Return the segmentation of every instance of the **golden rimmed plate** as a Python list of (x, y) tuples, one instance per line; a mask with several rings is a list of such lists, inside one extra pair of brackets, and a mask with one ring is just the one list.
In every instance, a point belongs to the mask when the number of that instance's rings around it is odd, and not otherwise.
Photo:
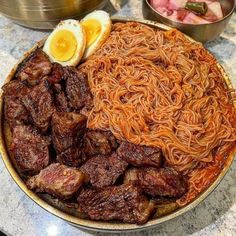
[[(60, 204), (56, 203), (46, 195), (38, 195), (32, 191), (28, 189), (23, 181), (15, 169), (13, 161), (7, 149), (8, 144), (9, 140), (9, 131), (6, 127), (6, 123), (4, 119), (3, 106), (2, 92), (1, 91), (0, 98), (0, 150), (4, 163), (10, 174), (14, 180), (23, 191), (36, 203), (47, 211), (77, 227), (89, 230), (109, 232), (121, 232), (134, 231), (141, 230), (149, 228), (154, 227), (160, 224), (183, 214), (197, 206), (201, 202), (213, 191), (223, 178), (229, 169), (233, 161), (235, 152), (236, 152), (236, 146), (231, 152), (227, 159), (224, 167), (219, 175), (213, 183), (200, 195), (193, 201), (189, 204), (167, 215), (163, 216), (159, 218), (149, 220), (145, 225), (128, 224), (124, 223), (116, 222), (108, 222), (96, 221), (85, 219), (80, 218), (71, 214), (65, 212), (63, 207)], [(117, 17), (112, 19), (114, 23), (115, 22), (119, 22), (136, 21), (157, 28), (161, 30), (168, 30), (172, 28), (152, 21), (132, 18), (125, 18)], [(33, 51), (38, 47), (42, 47), (45, 41), (45, 38), (39, 42), (31, 49), (27, 52), (24, 55), (14, 67), (6, 79), (5, 83), (9, 82), (13, 78), (17, 68), (20, 63)], [(234, 91), (231, 83), (229, 78), (222, 67), (218, 64), (225, 81), (230, 91)], [(236, 101), (233, 101), (235, 109), (236, 109)], [(189, 40), (193, 41), (194, 40), (188, 37)]]

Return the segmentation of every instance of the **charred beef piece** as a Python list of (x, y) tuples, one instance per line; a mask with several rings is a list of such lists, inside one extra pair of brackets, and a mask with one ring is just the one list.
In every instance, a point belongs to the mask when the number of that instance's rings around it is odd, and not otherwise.
[(57, 153), (57, 161), (66, 165), (74, 167), (80, 166), (87, 158), (84, 156), (81, 138), (82, 138), (85, 131), (86, 125), (86, 117), (80, 114), (72, 112), (68, 113), (64, 112), (58, 112), (53, 114), (52, 121), (52, 138), (55, 149)]
[(101, 154), (102, 155), (108, 155), (112, 153), (112, 151), (116, 149), (118, 145), (116, 139), (111, 132), (103, 131), (92, 130), (88, 130), (85, 134), (84, 139), (84, 152), (86, 156), (92, 156)]
[(49, 152), (50, 138), (40, 135), (34, 127), (22, 125), (17, 125), (13, 130), (13, 134), (12, 143), (10, 149), (13, 152), (15, 160), (21, 172), (32, 174), (38, 173), (42, 169), (46, 167), (49, 163), (50, 158), (49, 157)]
[(89, 86), (87, 77), (85, 73), (80, 72), (75, 68), (67, 66), (68, 67), (64, 67), (64, 77), (66, 80), (66, 91), (69, 102), (70, 107), (75, 110), (78, 111), (85, 107), (89, 108), (92, 104), (92, 97)]
[(55, 112), (52, 117), (52, 139), (54, 147), (58, 154), (66, 150), (73, 145), (77, 144), (79, 140), (83, 135), (85, 131), (86, 125), (86, 118), (84, 115), (72, 112), (68, 113), (64, 112)]
[(79, 205), (82, 209), (91, 219), (96, 220), (120, 220), (126, 223), (133, 223), (142, 224), (146, 223), (150, 216), (153, 211), (154, 207), (153, 203), (147, 200), (147, 198), (141, 193), (139, 188), (129, 184), (126, 184), (118, 186), (113, 186), (100, 189), (83, 189), (80, 193), (77, 199)]
[(40, 80), (51, 72), (52, 65), (47, 55), (39, 48), (38, 48), (24, 61), (21, 64), (16, 74), (16, 77), (23, 81), (27, 81), (29, 85), (34, 85), (40, 82)]
[(145, 193), (146, 193), (152, 196), (156, 196), (177, 197), (181, 197), (187, 190), (187, 185), (182, 176), (180, 173), (170, 168), (162, 168), (158, 169), (154, 168), (143, 168), (138, 170), (138, 178), (139, 184)]
[(161, 151), (159, 148), (137, 145), (127, 142), (122, 142), (119, 147), (117, 151), (117, 152), (119, 156), (130, 164), (137, 167), (150, 166), (156, 167), (160, 167), (161, 166), (161, 162), (162, 156)]
[(29, 92), (29, 88), (24, 84), (20, 81), (16, 80), (13, 80), (2, 87), (3, 91), (4, 107), (4, 114), (7, 121), (11, 129), (12, 130), (15, 125), (26, 123), (29, 123), (29, 115), (23, 104), (21, 103), (20, 98)]
[(3, 101), (5, 101), (4, 108), (4, 114), (7, 121), (11, 130), (17, 125), (24, 124), (29, 124), (29, 120), (30, 120), (28, 112), (19, 100), (15, 100), (8, 98), (7, 98)]
[(78, 167), (82, 164), (88, 159), (86, 158), (88, 157), (84, 156), (83, 150), (82, 143), (78, 143), (70, 147), (64, 151), (57, 155), (57, 161), (68, 166), (74, 167)]
[(6, 97), (14, 99), (17, 99), (28, 93), (29, 89), (29, 87), (25, 85), (26, 84), (18, 80), (13, 80), (9, 82), (2, 87), (3, 91), (3, 94), (4, 98)]
[(52, 87), (53, 93), (54, 103), (57, 111), (60, 112), (70, 112), (71, 110), (70, 106), (69, 105), (68, 100), (61, 84), (54, 84)]
[(55, 109), (53, 103), (52, 97), (49, 91), (48, 82), (44, 80), (42, 80), (39, 85), (33, 87), (29, 93), (21, 98), (21, 100), (24, 105), (26, 109), (29, 113), (33, 123), (41, 132), (46, 132), (48, 129), (50, 123), (51, 117)]
[(63, 79), (64, 75), (63, 66), (58, 63), (52, 63), (52, 67), (51, 74), (47, 76), (47, 80), (51, 85), (60, 83)]
[(67, 98), (64, 90), (63, 87), (65, 87), (64, 73), (63, 66), (57, 63), (53, 63), (52, 66), (52, 70), (51, 74), (47, 76), (46, 80), (50, 83), (52, 90), (52, 92), (54, 103), (55, 106), (57, 111), (62, 112), (67, 112), (71, 111), (70, 107), (69, 106), (68, 100)]
[(123, 174), (128, 164), (128, 163), (121, 159), (115, 154), (117, 153), (113, 153), (111, 156), (107, 157), (103, 156), (99, 156), (93, 157), (86, 162), (81, 168), (82, 172), (84, 172), (88, 180), (90, 181), (91, 185), (98, 188), (113, 185), (121, 174)]
[(37, 190), (35, 191), (38, 192), (45, 192), (51, 194), (56, 197), (63, 199), (67, 199), (71, 197), (75, 192), (77, 192), (83, 182), (84, 176), (82, 172), (76, 169), (68, 167), (64, 165), (57, 163), (55, 163), (50, 165), (46, 168), (42, 170), (39, 174), (28, 179), (27, 184), (28, 188)]
[(149, 167), (151, 168), (132, 168), (128, 169), (125, 173), (124, 179), (124, 183), (131, 183), (136, 185), (142, 188), (143, 192), (147, 193), (153, 197), (157, 196), (160, 197), (160, 196), (165, 197), (179, 197), (183, 195), (187, 190), (187, 186), (186, 183), (180, 173), (170, 168), (162, 168), (158, 169)]

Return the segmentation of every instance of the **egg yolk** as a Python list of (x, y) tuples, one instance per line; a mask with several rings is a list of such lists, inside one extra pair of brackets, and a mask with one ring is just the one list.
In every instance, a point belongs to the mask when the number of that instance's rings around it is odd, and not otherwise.
[(86, 33), (86, 48), (87, 48), (93, 44), (99, 36), (101, 32), (101, 27), (102, 29), (100, 22), (95, 19), (89, 19), (82, 22), (82, 25)]
[(77, 46), (77, 41), (74, 35), (71, 31), (67, 30), (60, 30), (55, 33), (51, 41), (50, 46), (50, 50), (53, 57), (59, 61), (67, 61), (72, 58), (75, 53)]

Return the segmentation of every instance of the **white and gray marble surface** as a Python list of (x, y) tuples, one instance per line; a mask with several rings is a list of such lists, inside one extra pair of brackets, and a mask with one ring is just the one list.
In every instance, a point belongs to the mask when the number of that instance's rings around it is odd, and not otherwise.
[[(123, 236), (128, 235), (138, 236), (171, 235), (177, 236), (192, 235), (231, 236), (236, 235), (236, 161), (235, 160), (232, 168), (221, 183), (209, 197), (193, 210), (184, 215), (163, 224), (154, 229), (136, 233), (122, 234)], [(103, 233), (98, 233), (83, 231), (72, 226), (60, 219), (50, 214), (38, 206), (25, 195), (14, 182), (11, 178), (0, 157), (0, 230), (8, 235), (19, 236), (70, 236), (79, 235), (83, 236), (94, 235), (106, 235)], [(9, 71), (25, 51), (47, 34), (47, 33), (39, 31), (34, 31), (14, 24), (9, 20), (0, 15), (0, 80), (1, 85)], [(234, 13), (232, 19), (222, 35), (216, 40), (206, 45), (209, 50), (214, 53), (229, 75), (236, 87), (236, 14)], [(119, 15), (128, 16), (142, 17), (141, 4), (141, 0), (126, 0), (120, 11), (115, 13)]]

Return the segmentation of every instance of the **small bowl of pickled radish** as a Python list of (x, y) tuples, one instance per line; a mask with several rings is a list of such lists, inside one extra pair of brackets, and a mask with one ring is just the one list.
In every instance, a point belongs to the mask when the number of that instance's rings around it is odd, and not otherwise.
[(143, 14), (144, 18), (161, 22), (172, 27), (177, 28), (197, 41), (204, 43), (216, 39), (223, 31), (226, 27), (234, 11), (235, 5), (235, 0), (143, 0)]

